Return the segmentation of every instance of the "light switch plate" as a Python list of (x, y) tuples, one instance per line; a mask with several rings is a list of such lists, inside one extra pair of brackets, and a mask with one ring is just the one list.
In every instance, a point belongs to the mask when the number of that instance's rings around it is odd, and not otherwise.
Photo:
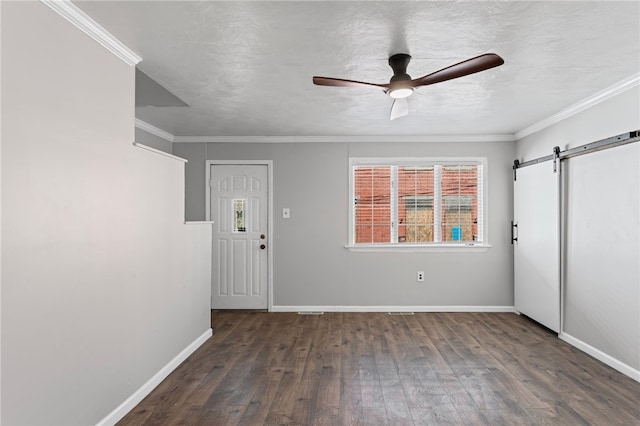
[(288, 208), (283, 208), (282, 211), (282, 217), (283, 219), (287, 219), (290, 218), (290, 209)]

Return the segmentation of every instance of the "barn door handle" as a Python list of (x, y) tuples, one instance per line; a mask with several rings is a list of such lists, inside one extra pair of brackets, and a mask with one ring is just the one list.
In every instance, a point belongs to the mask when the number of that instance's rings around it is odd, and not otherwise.
[(518, 241), (517, 232), (517, 227), (518, 227), (517, 223), (514, 223), (514, 221), (511, 221), (511, 244), (513, 245), (515, 240), (516, 243)]

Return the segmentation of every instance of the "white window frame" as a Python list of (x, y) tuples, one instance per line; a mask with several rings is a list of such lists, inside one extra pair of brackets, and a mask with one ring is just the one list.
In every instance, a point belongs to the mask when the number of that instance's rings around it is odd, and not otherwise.
[[(366, 157), (351, 157), (349, 161), (349, 213), (348, 242), (345, 247), (353, 251), (433, 251), (438, 252), (461, 251), (486, 251), (490, 246), (488, 239), (488, 174), (487, 159), (483, 157), (378, 157), (374, 158)], [(482, 187), (479, 195), (478, 210), (478, 220), (480, 225), (478, 231), (478, 241), (457, 242), (401, 243), (396, 242), (388, 243), (355, 243), (355, 218), (354, 167), (359, 166), (413, 166), (417, 167), (434, 166), (445, 166), (448, 165), (482, 165), (481, 183)], [(440, 195), (440, 184), (434, 188), (434, 217), (440, 218), (440, 203), (435, 202), (436, 197)], [(434, 227), (434, 236), (437, 240), (441, 240), (439, 225)], [(435, 179), (440, 172), (441, 167), (434, 167)], [(397, 216), (397, 205), (392, 210), (392, 218)], [(397, 223), (391, 227), (392, 237), (396, 230)]]

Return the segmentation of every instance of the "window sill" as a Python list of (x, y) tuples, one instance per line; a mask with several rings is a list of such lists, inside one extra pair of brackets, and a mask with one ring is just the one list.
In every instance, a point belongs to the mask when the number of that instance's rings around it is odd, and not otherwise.
[(351, 251), (362, 252), (485, 252), (492, 246), (488, 244), (446, 244), (429, 246), (421, 245), (399, 244), (359, 244), (357, 245), (345, 245), (345, 248)]

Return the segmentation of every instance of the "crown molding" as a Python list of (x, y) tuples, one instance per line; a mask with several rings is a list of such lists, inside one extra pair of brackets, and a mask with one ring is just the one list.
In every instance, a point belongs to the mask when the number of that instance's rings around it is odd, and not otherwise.
[(174, 142), (176, 137), (171, 134), (137, 118), (135, 120), (135, 127), (140, 129), (146, 132), (154, 135), (165, 140), (170, 142)]
[(432, 143), (445, 142), (449, 143), (460, 142), (514, 142), (515, 138), (513, 134), (495, 134), (493, 135), (435, 135), (395, 136), (280, 136), (174, 136), (173, 143), (336, 143), (358, 143), (365, 142), (370, 143), (374, 142), (411, 143)]
[(591, 107), (603, 102), (636, 86), (640, 85), (640, 73), (637, 73), (601, 91), (596, 93), (553, 115), (521, 130), (515, 133), (515, 139), (518, 140), (558, 123)]
[(44, 4), (57, 13), (118, 57), (130, 66), (134, 66), (143, 60), (139, 56), (117, 39), (69, 0), (39, 0)]

